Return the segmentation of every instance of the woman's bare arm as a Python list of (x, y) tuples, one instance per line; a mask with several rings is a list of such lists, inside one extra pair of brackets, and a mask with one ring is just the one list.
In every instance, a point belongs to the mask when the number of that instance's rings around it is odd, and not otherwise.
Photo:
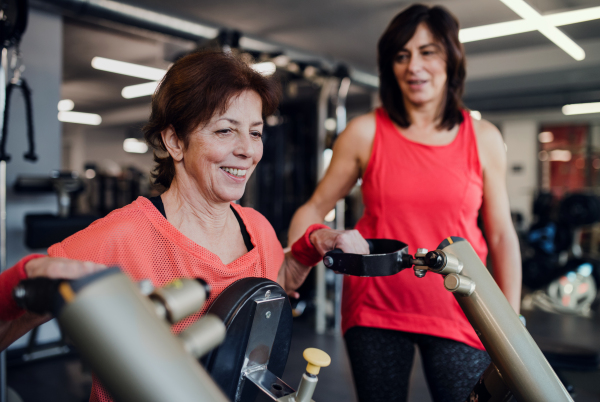
[(309, 200), (297, 210), (292, 219), (288, 234), (288, 244), (291, 244), (303, 235), (305, 230), (312, 224), (322, 222), (325, 216), (335, 205), (337, 201), (347, 195), (355, 184), (358, 178), (362, 176), (362, 170), (368, 161), (375, 131), (375, 117), (373, 112), (352, 120), (334, 143), (332, 160), (324, 177)]
[[(25, 265), (25, 270), (27, 274), (28, 278), (39, 277), (44, 277), (66, 279), (75, 279), (95, 272), (107, 268), (104, 265), (61, 258), (44, 257), (31, 260)], [(49, 320), (51, 317), (47, 315), (39, 315), (29, 312), (25, 312), (21, 317), (11, 321), (4, 321), (0, 320), (0, 351), (5, 349), (16, 340), (37, 326)]]
[(492, 263), (492, 271), (496, 281), (514, 310), (518, 313), (520, 309), (522, 278), (521, 258), (518, 240), (511, 218), (506, 185), (506, 152), (501, 135), (497, 128), (487, 121), (482, 121), (474, 123), (477, 135), (480, 159), (483, 167), (483, 201), (482, 212), (485, 231)]

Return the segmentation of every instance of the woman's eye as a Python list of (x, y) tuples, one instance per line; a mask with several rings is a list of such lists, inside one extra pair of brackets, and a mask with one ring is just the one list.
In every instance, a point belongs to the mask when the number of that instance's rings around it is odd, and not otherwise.
[(226, 129), (218, 130), (217, 129), (216, 133), (221, 134), (227, 134), (231, 132), (232, 130), (229, 128)]
[(256, 138), (261, 138), (262, 136), (262, 132), (256, 131), (252, 132), (251, 131), (251, 135)]
[(396, 62), (400, 63), (405, 62), (408, 60), (409, 56), (406, 54), (400, 54), (396, 56), (395, 61)]

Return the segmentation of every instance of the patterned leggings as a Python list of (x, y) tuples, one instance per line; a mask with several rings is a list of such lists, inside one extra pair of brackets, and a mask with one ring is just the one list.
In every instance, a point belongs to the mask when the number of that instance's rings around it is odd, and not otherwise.
[(424, 370), (431, 396), (435, 402), (464, 402), (481, 375), (491, 361), (487, 353), (453, 340), (426, 335), (374, 328), (360, 327), (351, 327), (344, 336), (351, 364), (359, 402), (403, 402), (407, 400), (409, 379), (414, 357), (415, 343), (419, 347), (423, 362)]

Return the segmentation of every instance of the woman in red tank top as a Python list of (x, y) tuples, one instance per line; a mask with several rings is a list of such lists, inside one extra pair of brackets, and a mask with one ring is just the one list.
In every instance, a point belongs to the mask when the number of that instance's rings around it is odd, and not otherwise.
[[(489, 248), (495, 279), (515, 310), (519, 310), (521, 274), (518, 240), (511, 221), (505, 182), (505, 150), (500, 133), (490, 122), (472, 120), (461, 101), (465, 75), (464, 51), (458, 39), (459, 26), (455, 18), (444, 8), (414, 5), (396, 16), (379, 41), (378, 58), (382, 107), (373, 112), (354, 119), (336, 141), (329, 169), (310, 200), (296, 212), (290, 228), (290, 240), (295, 240), (309, 224), (321, 221), (339, 199), (345, 196), (361, 176), (365, 212), (355, 228), (366, 238), (389, 238), (404, 241), (414, 253), (417, 247), (433, 249), (447, 236), (459, 236), (468, 239), (484, 263)], [(403, 401), (406, 397), (415, 344), (419, 346), (430, 391), (435, 401), (464, 401), (481, 373), (489, 363), (489, 358), (477, 336), (452, 295), (444, 289), (441, 275), (427, 275), (419, 280), (409, 269), (391, 277), (345, 277), (342, 304), (342, 324), (360, 402)], [(487, 244), (476, 222), (480, 209), (485, 225)]]

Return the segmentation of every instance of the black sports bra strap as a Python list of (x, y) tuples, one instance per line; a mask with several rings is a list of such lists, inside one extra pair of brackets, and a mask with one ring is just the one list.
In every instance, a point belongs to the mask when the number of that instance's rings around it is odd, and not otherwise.
[[(230, 206), (239, 224), (242, 236), (246, 247), (248, 252), (252, 250), (254, 246), (251, 241), (250, 236), (244, 223), (237, 211), (231, 206)], [(166, 218), (166, 213), (164, 207), (164, 205), (162, 201), (161, 196), (157, 196), (148, 198), (161, 214)]]

